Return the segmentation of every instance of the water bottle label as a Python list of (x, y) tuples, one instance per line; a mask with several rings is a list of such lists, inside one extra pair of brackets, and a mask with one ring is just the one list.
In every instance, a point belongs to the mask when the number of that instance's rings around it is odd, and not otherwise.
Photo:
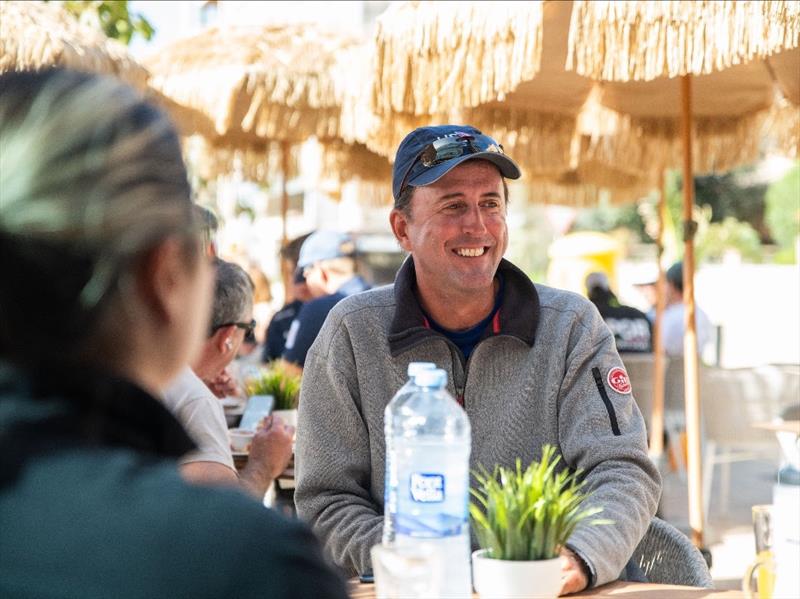
[(445, 499), (445, 478), (443, 474), (429, 473), (412, 473), (410, 479), (410, 492), (412, 500), (419, 503), (442, 503)]

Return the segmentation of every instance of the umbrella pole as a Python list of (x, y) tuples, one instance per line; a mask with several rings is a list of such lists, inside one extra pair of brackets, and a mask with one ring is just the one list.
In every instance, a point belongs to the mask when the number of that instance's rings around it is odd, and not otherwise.
[(702, 491), (700, 432), (700, 400), (699, 396), (697, 340), (695, 324), (694, 280), (694, 243), (695, 223), (693, 219), (694, 192), (692, 147), (691, 76), (687, 75), (681, 78), (683, 163), (683, 226), (684, 248), (683, 273), (683, 297), (685, 309), (684, 322), (684, 374), (687, 447), (688, 491), (689, 499), (689, 520), (692, 542), (699, 547), (703, 547), (703, 533), (704, 529)]
[(662, 168), (659, 174), (659, 196), (657, 209), (659, 225), (658, 234), (656, 242), (657, 252), (658, 274), (656, 290), (656, 310), (653, 343), (654, 362), (653, 399), (650, 428), (650, 454), (655, 458), (660, 457), (663, 452), (664, 420), (665, 366), (662, 337), (662, 320), (666, 302), (665, 293), (666, 280), (662, 262), (663, 258), (666, 214), (666, 202), (664, 184), (664, 169)]
[(287, 228), (288, 212), (288, 208), (289, 200), (287, 186), (289, 171), (289, 142), (283, 141), (281, 144), (281, 167), (282, 171), (281, 176), (282, 187), (281, 198), (282, 237), (281, 247), (285, 246), (288, 242)]

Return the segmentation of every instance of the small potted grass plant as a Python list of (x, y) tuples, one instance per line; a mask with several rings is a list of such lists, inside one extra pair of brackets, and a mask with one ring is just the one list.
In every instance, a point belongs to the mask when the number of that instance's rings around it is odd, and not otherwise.
[(258, 395), (269, 395), (273, 397), (274, 401), (272, 413), (282, 418), (286, 424), (297, 425), (297, 409), (301, 380), (301, 376), (289, 372), (276, 364), (265, 369), (257, 376), (249, 380), (247, 384), (247, 392), (249, 396)]
[(481, 549), (473, 553), (473, 576), (475, 589), (482, 598), (501, 598), (557, 597), (561, 584), (561, 568), (559, 554), (577, 525), (585, 520), (590, 524), (609, 524), (611, 521), (594, 518), (603, 509), (598, 507), (583, 507), (584, 502), (589, 495), (580, 492), (584, 483), (577, 480), (581, 472), (570, 473), (567, 469), (555, 472), (561, 456), (555, 458), (555, 447), (544, 445), (541, 462), (533, 462), (523, 472), (521, 462), (517, 460), (515, 470), (497, 467), (491, 475), (484, 469), (474, 474), (478, 487), (471, 489), (470, 517)]

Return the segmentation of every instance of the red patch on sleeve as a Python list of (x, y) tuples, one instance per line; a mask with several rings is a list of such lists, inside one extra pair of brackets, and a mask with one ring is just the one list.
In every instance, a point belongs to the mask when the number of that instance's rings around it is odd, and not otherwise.
[(631, 386), (629, 378), (625, 370), (619, 367), (614, 367), (609, 372), (607, 378), (607, 382), (612, 389), (621, 394), (627, 394), (631, 392)]

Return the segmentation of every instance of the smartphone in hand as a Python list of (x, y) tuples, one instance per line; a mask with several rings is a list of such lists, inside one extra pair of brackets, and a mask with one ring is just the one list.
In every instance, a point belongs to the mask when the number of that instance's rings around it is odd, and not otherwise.
[(249, 398), (244, 411), (238, 428), (246, 430), (256, 430), (264, 419), (269, 416), (272, 411), (274, 400), (273, 396), (269, 395), (254, 395)]

